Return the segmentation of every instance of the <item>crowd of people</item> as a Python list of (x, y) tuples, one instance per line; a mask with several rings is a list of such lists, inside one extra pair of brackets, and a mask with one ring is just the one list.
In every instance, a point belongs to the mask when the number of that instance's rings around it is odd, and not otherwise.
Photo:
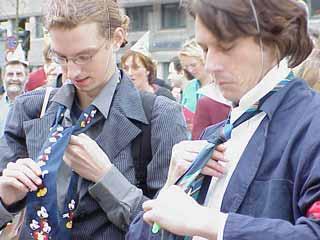
[(157, 77), (157, 64), (148, 50), (147, 33), (132, 47), (125, 50), (120, 63), (116, 62), (116, 53), (127, 44), (129, 18), (120, 11), (117, 1), (91, 0), (47, 0), (44, 16), (44, 24), (49, 36), (43, 50), (44, 66), (29, 74), (29, 65), (19, 47), (8, 57), (2, 72), (4, 90), (1, 97), (0, 130), (0, 239), (78, 239), (128, 239), (209, 240), (320, 239), (320, 141), (318, 135), (320, 107), (319, 87), (320, 73), (320, 36), (309, 29), (307, 8), (299, 0), (240, 0), (188, 0), (188, 10), (195, 20), (195, 37), (185, 42), (176, 56), (172, 56), (166, 81)]

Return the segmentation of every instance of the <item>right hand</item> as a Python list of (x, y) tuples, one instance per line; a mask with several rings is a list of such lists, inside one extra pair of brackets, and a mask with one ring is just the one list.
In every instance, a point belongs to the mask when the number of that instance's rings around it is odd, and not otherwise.
[[(170, 186), (174, 184), (178, 179), (188, 168), (195, 159), (199, 153), (208, 143), (206, 140), (197, 140), (193, 141), (183, 141), (175, 145), (172, 150), (172, 153), (166, 186)], [(224, 156), (224, 153), (226, 149), (224, 145), (218, 145), (213, 153), (211, 158), (201, 172), (202, 174), (217, 177), (221, 177), (225, 174), (226, 170), (223, 165), (218, 162), (227, 162)]]
[(3, 174), (0, 178), (0, 196), (3, 203), (7, 206), (9, 206), (21, 200), (26, 196), (29, 191), (35, 191), (39, 188), (37, 187), (42, 184), (41, 175), (41, 169), (33, 160), (29, 158), (19, 159), (15, 162), (8, 163), (7, 168), (3, 170)]

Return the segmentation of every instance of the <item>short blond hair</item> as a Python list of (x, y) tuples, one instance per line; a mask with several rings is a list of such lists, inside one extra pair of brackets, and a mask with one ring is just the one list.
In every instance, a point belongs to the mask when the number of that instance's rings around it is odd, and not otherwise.
[(179, 59), (182, 56), (194, 57), (199, 59), (202, 62), (204, 62), (204, 54), (202, 49), (198, 43), (197, 43), (195, 39), (190, 39), (192, 40), (189, 40), (184, 44), (182, 48), (179, 52), (178, 57), (179, 55)]
[(125, 29), (127, 28), (128, 18), (120, 13), (119, 7), (116, 0), (47, 0), (46, 5), (46, 9), (45, 13), (44, 18), (45, 27), (49, 30), (53, 28), (57, 28), (72, 29), (76, 27), (81, 24), (96, 22), (98, 26), (100, 34), (107, 39), (111, 39), (116, 28), (121, 27)]

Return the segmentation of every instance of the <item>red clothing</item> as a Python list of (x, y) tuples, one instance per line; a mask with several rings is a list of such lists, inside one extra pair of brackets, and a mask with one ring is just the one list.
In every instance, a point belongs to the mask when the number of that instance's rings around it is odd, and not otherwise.
[(218, 123), (227, 118), (230, 110), (230, 106), (227, 105), (216, 101), (206, 96), (202, 96), (198, 101), (193, 121), (192, 136), (192, 140), (199, 139), (199, 138), (204, 129), (211, 125)]
[(29, 74), (29, 78), (26, 84), (25, 89), (27, 91), (31, 91), (37, 88), (46, 84), (47, 83), (46, 79), (46, 75), (43, 68), (40, 68), (39, 70), (32, 72)]

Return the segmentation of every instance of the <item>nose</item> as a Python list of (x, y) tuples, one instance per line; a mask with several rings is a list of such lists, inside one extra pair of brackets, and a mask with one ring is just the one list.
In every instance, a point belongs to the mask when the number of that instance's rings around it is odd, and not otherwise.
[(217, 52), (208, 51), (205, 57), (205, 69), (208, 73), (213, 74), (215, 73), (223, 70), (223, 66), (222, 59), (223, 61), (223, 56), (218, 54)]
[(81, 67), (73, 62), (74, 61), (68, 61), (65, 67), (66, 69), (66, 75), (68, 79), (72, 80), (77, 79), (81, 72)]
[(129, 67), (127, 71), (127, 73), (131, 78), (133, 76), (133, 72), (131, 67)]
[(19, 78), (17, 74), (18, 73), (14, 73), (12, 76), (12, 80), (15, 81), (15, 80), (19, 80)]

